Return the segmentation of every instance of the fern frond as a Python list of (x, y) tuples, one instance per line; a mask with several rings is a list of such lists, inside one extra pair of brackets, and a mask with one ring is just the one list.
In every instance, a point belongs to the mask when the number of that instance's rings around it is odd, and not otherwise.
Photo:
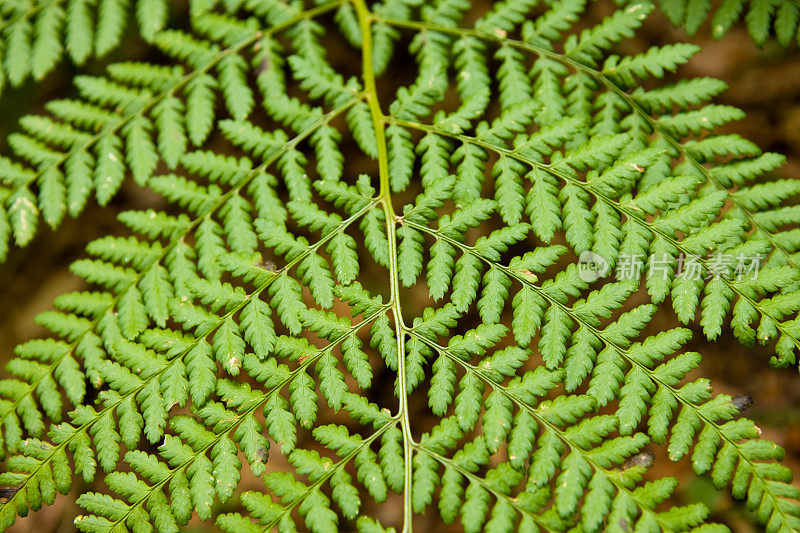
[(800, 21), (800, 8), (794, 0), (755, 0), (748, 2), (741, 0), (727, 0), (722, 2), (712, 14), (712, 3), (705, 1), (683, 1), (663, 0), (659, 2), (661, 9), (674, 25), (682, 28), (692, 36), (711, 15), (709, 22), (712, 34), (717, 39), (723, 38), (733, 26), (743, 18), (749, 35), (758, 46), (763, 46), (769, 37), (774, 35), (782, 46), (789, 47), (794, 39), (800, 42), (800, 33), (797, 26)]
[(134, 10), (136, 14), (139, 33), (144, 40), (151, 42), (157, 33), (164, 28), (170, 11), (168, 3), (162, 0), (136, 0), (131, 7), (129, 0), (101, 0), (97, 2), (57, 0), (53, 2), (37, 4), (9, 1), (0, 5), (3, 20), (0, 24), (0, 50), (4, 50), (0, 78), (6, 78), (12, 87), (18, 87), (29, 78), (39, 81), (54, 69), (66, 52), (75, 65), (82, 65), (92, 56), (103, 57), (119, 46), (128, 19)]
[[(663, 302), (713, 340), (729, 327), (742, 343), (775, 342), (776, 365), (793, 363), (800, 343), (796, 184), (760, 178), (783, 161), (738, 136), (714, 134), (714, 128), (742, 117), (735, 108), (708, 103), (724, 86), (706, 78), (643, 90), (639, 84), (680, 68), (696, 48), (673, 44), (624, 58), (609, 51), (634, 33), (651, 8), (641, 3), (618, 10), (593, 27), (574, 28), (585, 3), (565, 0), (537, 9), (529, 0), (498, 1), (482, 12), (466, 0), (313, 3), (273, 1), (191, 2), (192, 31), (165, 29), (164, 2), (139, 0), (136, 17), (167, 65), (128, 62), (111, 65), (105, 76), (77, 77), (78, 98), (48, 103), (48, 116), (26, 116), (8, 142), (14, 156), (0, 158), (3, 184), (0, 235), (25, 245), (34, 235), (39, 214), (51, 227), (81, 212), (92, 190), (101, 204), (110, 201), (128, 172), (137, 184), (159, 195), (170, 207), (120, 213), (126, 233), (95, 239), (70, 269), (93, 288), (61, 296), (37, 321), (51, 336), (19, 345), (0, 387), (4, 501), (0, 506), (1, 528), (69, 491), (78, 478), (94, 486), (76, 500), (84, 512), (74, 522), (79, 531), (145, 530), (176, 531), (196, 518), (232, 532), (280, 529), (387, 531), (411, 527), (415, 514), (427, 514), (470, 531), (722, 531), (703, 504), (674, 505), (677, 480), (648, 473), (647, 447), (662, 444), (672, 462), (689, 457), (693, 470), (743, 500), (770, 532), (800, 530), (800, 499), (778, 446), (764, 439), (729, 395), (713, 395), (709, 380), (693, 377), (702, 355), (687, 350), (693, 330), (679, 327), (644, 333)], [(385, 103), (380, 84), (399, 42), (407, 42), (417, 69)], [(126, 3), (102, 1), (105, 48), (121, 23), (111, 10)], [(358, 51), (351, 66), (327, 45), (334, 31)], [(402, 497), (402, 518), (375, 521), (393, 492)], [(643, 278), (634, 260), (656, 256), (666, 275)], [(759, 256), (758, 271), (738, 274), (728, 259)], [(55, 61), (58, 39), (39, 45), (40, 61)], [(67, 9), (86, 19), (93, 4), (73, 0)], [(30, 28), (1, 46), (23, 50)], [(243, 463), (265, 484), (242, 484)], [(40, 23), (54, 29), (64, 13)], [(71, 54), (89, 54), (81, 42)]]
[[(128, 169), (138, 185), (146, 186), (160, 158), (173, 168), (186, 151), (188, 137), (196, 147), (206, 140), (212, 127), (215, 113), (215, 89), (221, 92), (230, 118), (241, 119), (250, 112), (253, 97), (245, 79), (247, 62), (244, 56), (273, 34), (292, 27), (296, 22), (332, 9), (334, 5), (328, 4), (298, 14), (265, 32), (251, 29), (231, 44), (224, 33), (216, 36), (223, 45), (199, 40), (176, 30), (153, 31), (153, 43), (165, 54), (188, 65), (188, 71), (178, 67), (160, 68), (145, 64), (125, 63), (112, 65), (109, 69), (110, 79), (85, 76), (76, 78), (76, 84), (85, 103), (59, 99), (47, 104), (55, 119), (31, 116), (24, 119), (26, 134), (13, 134), (9, 141), (16, 157), (25, 161), (29, 168), (2, 157), (0, 165), (16, 169), (2, 182), (12, 189), (4, 203), (15, 241), (20, 246), (26, 245), (34, 236), (39, 213), (53, 229), (59, 225), (65, 213), (76, 216), (83, 210), (87, 196), (94, 190), (99, 204), (104, 205), (116, 194)], [(148, 25), (160, 24), (156, 19), (148, 18)], [(158, 138), (154, 139), (153, 125), (158, 127)], [(160, 10), (158, 0), (151, 8)]]

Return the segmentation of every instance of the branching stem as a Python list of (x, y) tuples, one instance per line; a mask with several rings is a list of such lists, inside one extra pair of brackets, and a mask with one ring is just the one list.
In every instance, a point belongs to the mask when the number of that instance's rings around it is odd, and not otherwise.
[(362, 66), (365, 95), (372, 116), (378, 151), (379, 178), (380, 182), (379, 197), (384, 210), (389, 253), (390, 285), (391, 294), (390, 299), (396, 335), (398, 359), (398, 386), (399, 414), (403, 436), (404, 464), (404, 516), (403, 533), (412, 531), (413, 512), (411, 495), (412, 485), (412, 449), (414, 445), (413, 435), (411, 431), (408, 407), (408, 393), (406, 379), (405, 348), (405, 326), (403, 322), (399, 293), (399, 281), (397, 260), (396, 229), (397, 218), (392, 204), (388, 162), (388, 155), (384, 129), (385, 121), (378, 97), (372, 57), (373, 52), (371, 26), (373, 17), (364, 0), (352, 0), (357, 13), (362, 36)]
[[(434, 133), (441, 136), (451, 138), (465, 144), (471, 144), (480, 148), (518, 161), (531, 167), (537, 168), (554, 176), (583, 190), (609, 206), (627, 219), (632, 219), (652, 233), (654, 237), (662, 239), (688, 257), (693, 255), (673, 233), (668, 232), (649, 221), (642, 213), (635, 210), (610, 197), (587, 182), (582, 181), (550, 165), (534, 161), (514, 151), (468, 135), (452, 133), (433, 125), (403, 120), (392, 117), (387, 117), (386, 121), (411, 129)], [(752, 295), (740, 289), (734, 281), (723, 276), (719, 279), (741, 298), (746, 301), (755, 309), (774, 323), (777, 330), (782, 334), (790, 338), (795, 346), (800, 349), (800, 339), (796, 339), (782, 319), (767, 309)], [(708, 272), (712, 271), (711, 259), (700, 257), (696, 261), (705, 268)]]
[(712, 184), (719, 190), (725, 191), (731, 203), (742, 212), (752, 228), (766, 237), (774, 248), (781, 251), (790, 266), (797, 266), (792, 253), (769, 231), (756, 218), (753, 212), (745, 207), (705, 166), (688, 152), (682, 143), (656, 120), (627, 92), (605, 74), (566, 55), (529, 43), (479, 31), (474, 29), (447, 27), (426, 22), (398, 20), (386, 18), (379, 18), (382, 23), (409, 29), (434, 31), (457, 36), (471, 36), (489, 42), (506, 45), (519, 50), (556, 61), (578, 72), (582, 72), (617, 95), (629, 105), (634, 113), (638, 114), (652, 130), (662, 135), (669, 145), (675, 150), (701, 174), (707, 182)]

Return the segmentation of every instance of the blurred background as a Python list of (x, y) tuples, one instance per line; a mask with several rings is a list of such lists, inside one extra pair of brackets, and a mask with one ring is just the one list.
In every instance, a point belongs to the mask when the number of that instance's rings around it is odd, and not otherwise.
[[(767, 150), (787, 155), (787, 164), (777, 171), (780, 177), (800, 179), (800, 57), (796, 44), (786, 51), (770, 40), (761, 50), (755, 46), (741, 24), (731, 30), (722, 41), (712, 40), (707, 21), (693, 38), (676, 29), (660, 14), (654, 13), (632, 41), (626, 42), (623, 48), (638, 51), (653, 45), (686, 40), (700, 45), (702, 50), (680, 73), (686, 77), (709, 76), (724, 80), (730, 88), (715, 101), (741, 108), (747, 113), (746, 119), (725, 127), (726, 132), (737, 132)], [(44, 333), (32, 320), (37, 313), (50, 309), (52, 300), (61, 293), (84, 288), (79, 279), (69, 274), (68, 265), (82, 255), (83, 248), (91, 240), (119, 230), (114, 216), (122, 210), (162, 206), (161, 199), (127, 181), (109, 207), (99, 208), (93, 200), (78, 219), (66, 219), (58, 231), (54, 232), (42, 226), (35, 240), (25, 249), (14, 249), (5, 263), (0, 265), (0, 363), (12, 358), (14, 345)], [(717, 343), (698, 342), (687, 348), (704, 354), (702, 365), (694, 375), (710, 377), (716, 392), (748, 395), (755, 401), (745, 415), (756, 421), (766, 436), (786, 450), (786, 463), (797, 475), (800, 471), (800, 381), (797, 369), (774, 370), (769, 368), (768, 361), (771, 354), (768, 348), (745, 348), (735, 341), (729, 331), (724, 331)], [(713, 517), (726, 523), (736, 532), (758, 531), (745, 508), (726, 493), (715, 491), (706, 478), (697, 479), (691, 472), (688, 459), (673, 464), (663, 456), (658, 456), (652, 474), (676, 476), (680, 482), (676, 498), (678, 502), (703, 501), (712, 509)], [(0, 152), (4, 152), (6, 139), (21, 114), (40, 111), (47, 100), (70, 93), (70, 79), (76, 72), (67, 62), (40, 84), (32, 84), (16, 89), (6, 88), (0, 103)], [(72, 498), (60, 496), (54, 505), (26, 519), (21, 519), (9, 530), (18, 533), (33, 531), (40, 533), (75, 531), (71, 520), (79, 511)], [(88, 66), (88, 72), (101, 73), (105, 64), (116, 59), (147, 58), (146, 48), (135, 35), (129, 35), (122, 50)], [(611, 2), (600, 2), (592, 6), (591, 18), (596, 18), (613, 10)], [(419, 523), (418, 531), (441, 529), (433, 519)], [(655, 317), (666, 327), (674, 326), (674, 318), (666, 314)], [(176, 10), (185, 12), (186, 5), (178, 3)], [(403, 505), (400, 500), (386, 505)]]

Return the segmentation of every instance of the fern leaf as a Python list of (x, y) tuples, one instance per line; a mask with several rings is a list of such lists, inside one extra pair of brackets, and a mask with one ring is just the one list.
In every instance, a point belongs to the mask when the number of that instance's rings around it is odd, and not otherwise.
[[(20, 345), (0, 386), (1, 449), (8, 455), (1, 478), (0, 526), (48, 503), (81, 479), (97, 488), (78, 497), (83, 531), (175, 531), (196, 519), (230, 530), (388, 531), (409, 528), (417, 513), (471, 531), (719, 530), (703, 504), (675, 505), (675, 479), (646, 474), (649, 446), (663, 446), (670, 461), (690, 457), (693, 471), (748, 502), (756, 519), (774, 531), (797, 529), (800, 504), (778, 446), (768, 442), (728, 395), (713, 395), (708, 379), (692, 377), (702, 355), (685, 349), (695, 334), (717, 340), (730, 329), (742, 343), (774, 343), (776, 366), (794, 363), (799, 342), (796, 184), (762, 177), (784, 161), (736, 135), (715, 135), (714, 129), (742, 116), (735, 108), (708, 103), (725, 87), (715, 80), (663, 81), (697, 50), (692, 45), (668, 45), (617, 57), (653, 6), (624, 5), (594, 26), (582, 20), (584, 1), (561, 0), (538, 9), (529, 0), (504, 0), (482, 10), (466, 0), (365, 2), (191, 1), (188, 31), (164, 0), (72, 0), (29, 8), (0, 2), (2, 74), (14, 86), (46, 75), (66, 52), (78, 64), (114, 49), (131, 14), (148, 49), (159, 52), (160, 61), (112, 63), (104, 74), (75, 77), (76, 97), (48, 103), (42, 115), (22, 117), (0, 162), (0, 253), (34, 239), (39, 215), (53, 229), (84, 209), (92, 193), (105, 206), (127, 177), (163, 202), (151, 209), (120, 213), (125, 235), (95, 239), (70, 269), (93, 288), (62, 296), (35, 320), (49, 337)], [(794, 31), (794, 11), (776, 1), (752, 1), (746, 18), (760, 43), (773, 23), (782, 42)], [(710, 12), (706, 1), (665, 2), (660, 5), (672, 20), (691, 29)], [(699, 328), (657, 330), (652, 321), (663, 304)], [(387, 92), (395, 48), (408, 42), (407, 73)], [(662, 259), (665, 277), (622, 276), (638, 259), (653, 270)], [(734, 19), (743, 3), (724, 2), (718, 13)], [(381, 512), (395, 498), (404, 503), (401, 517)], [(758, 257), (758, 268), (729, 264), (739, 257)], [(243, 482), (243, 462), (264, 485)]]

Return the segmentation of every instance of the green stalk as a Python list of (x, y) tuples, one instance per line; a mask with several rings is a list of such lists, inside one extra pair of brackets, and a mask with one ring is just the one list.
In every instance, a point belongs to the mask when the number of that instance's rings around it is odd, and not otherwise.
[(352, 0), (357, 14), (362, 36), (362, 73), (365, 90), (365, 97), (371, 113), (377, 142), (380, 187), (379, 192), (379, 200), (384, 210), (389, 253), (390, 287), (391, 292), (390, 303), (394, 322), (398, 356), (398, 389), (399, 411), (397, 415), (401, 423), (403, 435), (404, 465), (404, 517), (403, 532), (411, 532), (413, 518), (411, 493), (412, 487), (412, 449), (415, 445), (411, 430), (408, 409), (405, 357), (405, 337), (406, 327), (403, 322), (399, 294), (399, 281), (397, 261), (396, 224), (400, 220), (395, 213), (392, 203), (385, 132), (385, 117), (380, 108), (372, 59), (373, 54), (371, 28), (373, 17), (364, 0)]

